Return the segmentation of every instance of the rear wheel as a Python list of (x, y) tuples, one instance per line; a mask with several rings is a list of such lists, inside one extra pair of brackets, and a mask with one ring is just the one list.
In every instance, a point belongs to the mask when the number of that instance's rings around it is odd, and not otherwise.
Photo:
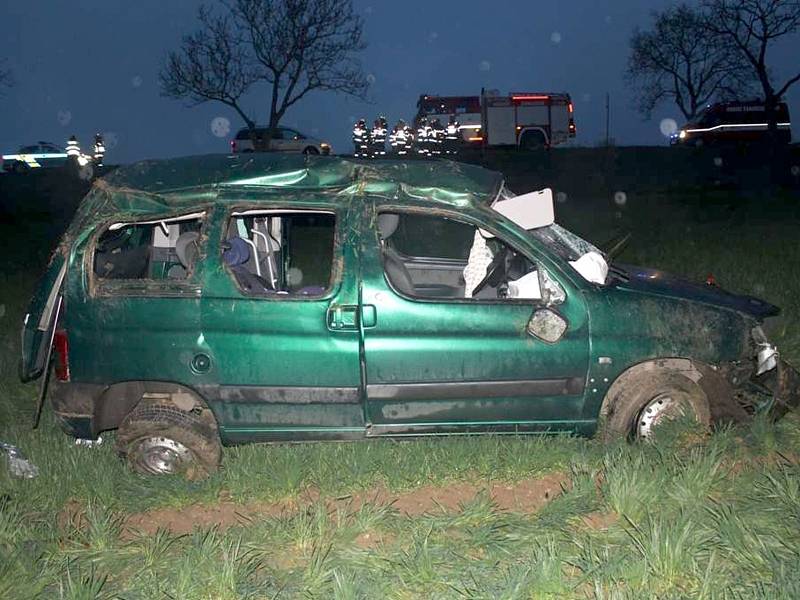
[(541, 149), (546, 147), (546, 140), (544, 135), (541, 131), (536, 130), (532, 131), (526, 131), (523, 135), (520, 141), (520, 147), (525, 150), (532, 150)]
[(120, 426), (117, 434), (116, 447), (119, 454), (133, 470), (139, 473), (153, 475), (169, 475), (178, 474), (193, 480), (205, 478), (217, 470), (221, 457), (221, 445), (213, 418), (210, 414), (203, 414), (206, 409), (186, 412), (171, 404), (147, 402), (138, 406), (128, 415)]
[(605, 399), (603, 408), (604, 420), (600, 433), (601, 437), (606, 441), (622, 438), (633, 440), (650, 440), (659, 426), (666, 422), (689, 415), (702, 425), (710, 426), (710, 412), (708, 399), (702, 388), (696, 383), (678, 371), (665, 369), (644, 371), (625, 377), (614, 385)]

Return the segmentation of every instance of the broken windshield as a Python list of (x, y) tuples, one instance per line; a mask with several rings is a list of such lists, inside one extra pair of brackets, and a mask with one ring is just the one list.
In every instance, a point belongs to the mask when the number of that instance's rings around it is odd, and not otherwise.
[(590, 252), (594, 252), (603, 255), (594, 245), (559, 225), (555, 223), (549, 226), (533, 229), (529, 231), (532, 236), (554, 250), (563, 260), (573, 261), (577, 260), (582, 256)]
[(601, 251), (589, 242), (555, 223), (548, 226), (529, 230), (529, 234), (552, 249), (558, 256), (567, 261), (587, 281), (601, 285), (605, 284), (608, 272), (608, 264), (604, 255)]

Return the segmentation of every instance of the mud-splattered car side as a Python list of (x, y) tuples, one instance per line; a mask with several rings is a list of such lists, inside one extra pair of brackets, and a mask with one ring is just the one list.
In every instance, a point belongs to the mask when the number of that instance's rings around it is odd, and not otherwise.
[(29, 380), (48, 372), (53, 355), (52, 405), (66, 432), (87, 439), (116, 428), (118, 451), (136, 471), (157, 474), (182, 472), (199, 478), (218, 467), (222, 444), (265, 441), (342, 439), (475, 433), (574, 431), (611, 437), (649, 438), (658, 423), (685, 413), (705, 424), (742, 420), (760, 410), (778, 413), (798, 401), (798, 376), (763, 335), (760, 323), (778, 310), (766, 302), (675, 279), (657, 271), (611, 264), (600, 250), (556, 224), (550, 190), (513, 195), (498, 173), (447, 161), (383, 161), (379, 164), (328, 157), (258, 155), (197, 157), (141, 163), (123, 168), (96, 184), (79, 209), (33, 299), (23, 329), (23, 377)]

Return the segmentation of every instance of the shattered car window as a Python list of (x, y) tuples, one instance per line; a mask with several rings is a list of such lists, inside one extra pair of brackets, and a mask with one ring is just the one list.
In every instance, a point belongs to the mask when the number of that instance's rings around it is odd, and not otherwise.
[(313, 296), (323, 295), (330, 287), (333, 275), (336, 217), (333, 213), (321, 212), (264, 211), (252, 210), (233, 214), (228, 226), (225, 240), (222, 246), (222, 259), (241, 290), (248, 295), (274, 297), (278, 295)]
[(594, 252), (602, 254), (594, 245), (566, 229), (557, 224), (546, 227), (538, 228), (530, 231), (531, 235), (554, 250), (561, 258), (570, 261), (578, 260), (582, 256), (590, 252)]
[(200, 254), (200, 231), (203, 221), (202, 217), (195, 215), (184, 217), (136, 223), (115, 223), (108, 227), (99, 238), (94, 249), (93, 272), (98, 278), (125, 280), (137, 279), (160, 280), (184, 280), (189, 277)]

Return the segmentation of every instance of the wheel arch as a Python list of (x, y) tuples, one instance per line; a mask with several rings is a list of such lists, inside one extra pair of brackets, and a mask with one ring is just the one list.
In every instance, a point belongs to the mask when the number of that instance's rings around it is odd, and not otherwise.
[(545, 146), (548, 146), (550, 142), (549, 136), (544, 128), (539, 126), (529, 126), (521, 129), (519, 133), (518, 139), (517, 146), (521, 148), (523, 147), (523, 141), (526, 135), (529, 134), (540, 133), (542, 137)]
[(163, 402), (167, 402), (186, 412), (191, 412), (199, 409), (202, 413), (206, 422), (214, 431), (218, 431), (218, 419), (203, 396), (195, 389), (178, 383), (162, 381), (128, 381), (114, 384), (105, 389), (95, 403), (92, 421), (95, 436), (103, 431), (117, 428), (133, 410), (149, 397)]
[(743, 422), (748, 418), (748, 414), (735, 400), (733, 387), (720, 372), (718, 367), (693, 359), (682, 357), (666, 357), (645, 360), (629, 367), (616, 377), (604, 396), (598, 415), (600, 424), (614, 412), (616, 402), (624, 390), (642, 376), (658, 372), (678, 374), (698, 385), (706, 396), (711, 424), (723, 422)]

